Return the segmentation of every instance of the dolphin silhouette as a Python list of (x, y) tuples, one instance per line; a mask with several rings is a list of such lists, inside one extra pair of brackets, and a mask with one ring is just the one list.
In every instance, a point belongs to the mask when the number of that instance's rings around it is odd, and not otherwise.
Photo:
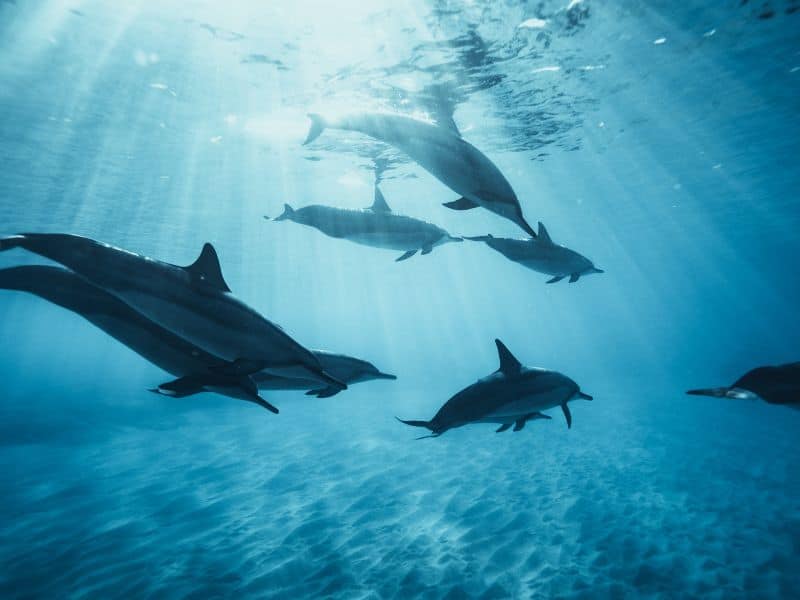
[(522, 429), (527, 421), (546, 417), (541, 411), (561, 406), (569, 429), (573, 420), (567, 403), (575, 399), (593, 400), (591, 396), (583, 393), (575, 382), (561, 373), (538, 368), (524, 367), (499, 339), (495, 341), (499, 355), (500, 365), (498, 370), (462, 390), (448, 400), (431, 420), (399, 420), (408, 425), (428, 428), (432, 433), (432, 437), (437, 437), (451, 429), (474, 423), (501, 423), (498, 432), (504, 431), (515, 422), (514, 432)]
[(686, 394), (739, 399), (761, 399), (770, 404), (786, 405), (792, 408), (800, 409), (800, 361), (777, 366), (762, 366), (749, 371), (730, 386), (713, 388), (689, 390)]
[(404, 116), (385, 113), (362, 113), (347, 116), (334, 120), (327, 120), (318, 114), (309, 114), (311, 126), (304, 145), (311, 143), (327, 128), (359, 132), (398, 148), (447, 186), (462, 196), (457, 200), (445, 203), (446, 207), (456, 210), (468, 210), (480, 206), (514, 222), (532, 237), (536, 238), (536, 233), (525, 220), (517, 197), (510, 184), (495, 164), (478, 149), (462, 138), (455, 127), (442, 127)]
[(185, 268), (149, 258), (83, 237), (67, 234), (22, 234), (0, 239), (0, 251), (22, 248), (64, 265), (91, 283), (112, 294), (146, 317), (190, 343), (228, 362), (216, 370), (223, 375), (243, 376), (264, 370), (279, 376), (308, 377), (340, 389), (346, 389), (346, 384), (325, 373), (315, 355), (292, 338), (279, 327), (233, 296), (223, 278), (216, 252), (211, 244), (205, 244), (198, 260)]
[(406, 260), (421, 250), (422, 255), (429, 254), (435, 246), (450, 242), (462, 242), (462, 238), (452, 236), (438, 226), (419, 219), (393, 213), (380, 190), (376, 184), (374, 194), (374, 202), (370, 208), (358, 210), (346, 209), (320, 205), (312, 205), (296, 209), (287, 204), (282, 214), (273, 220), (278, 221), (288, 220), (313, 227), (331, 237), (346, 239), (359, 244), (404, 252), (396, 261)]
[(538, 226), (538, 237), (534, 239), (524, 239), (497, 238), (489, 234), (484, 236), (464, 237), (469, 240), (485, 242), (488, 246), (504, 255), (509, 259), (535, 271), (553, 276), (546, 283), (555, 283), (569, 276), (569, 283), (575, 283), (581, 276), (596, 273), (603, 273), (604, 271), (595, 267), (591, 261), (577, 252), (553, 242), (544, 225), (539, 221)]

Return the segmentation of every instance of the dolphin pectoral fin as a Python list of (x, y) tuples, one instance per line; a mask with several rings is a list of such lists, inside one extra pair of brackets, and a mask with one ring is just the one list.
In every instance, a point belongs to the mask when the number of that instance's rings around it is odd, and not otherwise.
[(209, 370), (217, 374), (230, 377), (248, 376), (264, 369), (265, 365), (263, 361), (259, 361), (242, 358), (219, 365), (209, 367)]
[(444, 206), (453, 210), (458, 210), (460, 211), (473, 209), (478, 207), (479, 205), (471, 200), (464, 197), (457, 200), (449, 202), (443, 203), (443, 207)]
[(572, 418), (570, 410), (567, 404), (567, 402), (563, 402), (561, 406), (563, 412), (569, 429), (571, 428)]
[(548, 284), (550, 284), (558, 282), (562, 280), (566, 276), (560, 275), (562, 276), (555, 276), (546, 282)]
[(520, 419), (515, 422), (513, 431), (516, 432), (521, 430), (524, 428), (527, 418), (523, 417), (524, 418)]
[(309, 113), (308, 116), (311, 120), (311, 126), (305, 141), (304, 141), (302, 145), (307, 145), (321, 135), (327, 125), (325, 121), (319, 114)]
[(416, 254), (417, 250), (409, 250), (395, 260), (395, 262), (398, 262), (406, 260), (410, 258)]
[(580, 277), (580, 274), (576, 273), (572, 273), (569, 280), (569, 283), (573, 283), (578, 281)]
[(150, 391), (163, 395), (177, 398), (181, 398), (205, 391), (200, 377), (191, 375), (179, 378), (172, 381), (161, 384), (156, 388)]
[(511, 427), (511, 424), (509, 423), (504, 423), (495, 431), (496, 433), (503, 432), (507, 430)]
[(333, 386), (329, 386), (324, 388), (308, 390), (305, 395), (311, 396), (315, 396), (318, 398), (326, 398), (331, 397), (339, 393), (342, 390)]
[(433, 248), (432, 247), (431, 245), (426, 245), (428, 246), (424, 246), (422, 249), (421, 255), (426, 255), (431, 253)]

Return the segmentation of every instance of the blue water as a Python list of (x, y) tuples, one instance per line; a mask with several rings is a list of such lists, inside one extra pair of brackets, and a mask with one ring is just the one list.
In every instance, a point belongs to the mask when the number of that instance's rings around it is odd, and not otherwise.
[[(800, 459), (796, 451), (800, 412), (762, 403), (684, 395), (688, 388), (727, 385), (753, 366), (798, 361), (800, 222), (800, 4), (795, 0), (694, 2), (504, 1), (315, 2), (6, 0), (0, 3), (0, 233), (65, 232), (85, 235), (176, 264), (189, 264), (207, 240), (215, 243), (231, 290), (306, 345), (364, 357), (400, 379), (362, 383), (324, 401), (295, 392), (264, 392), (281, 415), (211, 393), (175, 400), (146, 392), (171, 377), (72, 313), (25, 293), (0, 291), (0, 597), (626, 598), (631, 597), (787, 598), (800, 596)], [(553, 239), (590, 257), (606, 273), (554, 285), (478, 243), (450, 244), (397, 264), (396, 254), (326, 237), (309, 227), (263, 220), (280, 214), (283, 203), (369, 206), (377, 163), (387, 201), (396, 211), (430, 220), (456, 234), (518, 236), (515, 225), (484, 210), (454, 212), (440, 206), (457, 196), (402, 154), (361, 135), (330, 131), (306, 148), (307, 112), (381, 109), (434, 118), (450, 106), (463, 136), (487, 154), (511, 181), (529, 221), (546, 223)], [(428, 441), (392, 417), (427, 419), (454, 393), (498, 367), (493, 340), (500, 337), (523, 363), (558, 370), (572, 377), (595, 401), (572, 404), (573, 426), (568, 430), (559, 411), (515, 434), (476, 424)], [(47, 262), (17, 249), (0, 255), (0, 267)]]

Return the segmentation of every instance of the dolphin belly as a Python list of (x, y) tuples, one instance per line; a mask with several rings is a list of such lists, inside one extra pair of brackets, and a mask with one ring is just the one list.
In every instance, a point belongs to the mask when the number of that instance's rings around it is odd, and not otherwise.
[[(494, 419), (498, 418), (505, 419), (521, 415), (533, 413), (558, 407), (573, 394), (573, 389), (564, 386), (533, 394), (529, 394), (521, 398), (504, 403), (491, 410), (484, 418), (489, 418)], [(504, 422), (502, 421), (491, 421), (494, 422)]]

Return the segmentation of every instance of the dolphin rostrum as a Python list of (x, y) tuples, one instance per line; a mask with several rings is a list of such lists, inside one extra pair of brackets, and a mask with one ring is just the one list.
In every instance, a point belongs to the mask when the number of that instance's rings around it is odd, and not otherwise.
[(233, 296), (223, 278), (216, 252), (211, 244), (205, 244), (198, 260), (185, 268), (149, 258), (83, 237), (67, 234), (22, 234), (0, 239), (0, 251), (20, 247), (62, 264), (93, 284), (114, 295), (152, 321), (210, 354), (228, 362), (215, 370), (225, 375), (246, 376), (264, 370), (279, 376), (308, 377), (340, 389), (346, 389), (346, 384), (325, 373), (315, 355), (253, 309)]
[(380, 190), (376, 184), (373, 206), (366, 209), (346, 209), (320, 205), (312, 205), (296, 209), (287, 204), (283, 213), (273, 220), (278, 221), (288, 220), (313, 227), (333, 238), (342, 238), (364, 245), (404, 252), (396, 261), (406, 260), (419, 251), (424, 255), (429, 254), (434, 247), (449, 242), (462, 242), (462, 238), (452, 236), (438, 226), (419, 219), (393, 213)]
[(534, 239), (523, 239), (497, 238), (489, 234), (484, 236), (468, 237), (464, 238), (473, 241), (482, 241), (511, 260), (535, 271), (553, 276), (546, 283), (555, 283), (569, 276), (569, 283), (576, 282), (582, 275), (605, 272), (595, 267), (591, 261), (577, 252), (553, 242), (543, 224), (539, 221), (538, 228), (538, 237)]
[[(214, 370), (226, 363), (170, 332), (139, 313), (114, 296), (86, 281), (74, 273), (60, 267), (34, 265), (0, 269), (0, 289), (23, 291), (33, 294), (78, 314), (156, 366), (185, 381), (179, 390), (175, 389), (174, 382), (166, 383), (151, 391), (171, 396), (186, 396), (203, 391), (210, 391), (254, 402), (274, 412), (276, 408), (259, 397), (246, 377), (227, 376)], [(322, 351), (313, 351), (327, 372), (347, 384), (376, 379), (397, 379), (394, 375), (383, 373), (370, 363), (350, 356)], [(250, 376), (259, 389), (280, 390), (310, 390), (307, 394), (326, 397), (340, 390), (331, 387), (319, 389), (319, 382), (309, 378), (294, 379), (258, 372)]]
[(739, 399), (762, 399), (768, 403), (773, 404), (787, 405), (793, 408), (800, 409), (800, 361), (777, 366), (765, 366), (756, 368), (748, 372), (729, 387), (690, 390), (686, 394)]
[(537, 235), (524, 218), (518, 199), (510, 184), (495, 164), (479, 150), (463, 139), (454, 127), (443, 127), (401, 115), (382, 113), (360, 113), (329, 121), (317, 114), (309, 114), (312, 123), (304, 145), (312, 142), (327, 128), (331, 128), (359, 132), (398, 148), (451, 189), (461, 195), (460, 199), (444, 204), (449, 208), (456, 210), (468, 210), (480, 206), (514, 222), (533, 238)]
[(592, 401), (592, 396), (582, 393), (574, 381), (560, 373), (538, 368), (524, 367), (510, 352), (500, 340), (495, 340), (501, 365), (498, 370), (460, 391), (446, 402), (431, 420), (401, 420), (404, 424), (430, 429), (434, 438), (451, 429), (473, 423), (501, 423), (498, 432), (505, 431), (511, 423), (515, 423), (514, 432), (522, 429), (527, 421), (539, 418), (549, 418), (540, 411), (560, 406), (570, 429), (572, 420), (568, 402), (578, 398)]

